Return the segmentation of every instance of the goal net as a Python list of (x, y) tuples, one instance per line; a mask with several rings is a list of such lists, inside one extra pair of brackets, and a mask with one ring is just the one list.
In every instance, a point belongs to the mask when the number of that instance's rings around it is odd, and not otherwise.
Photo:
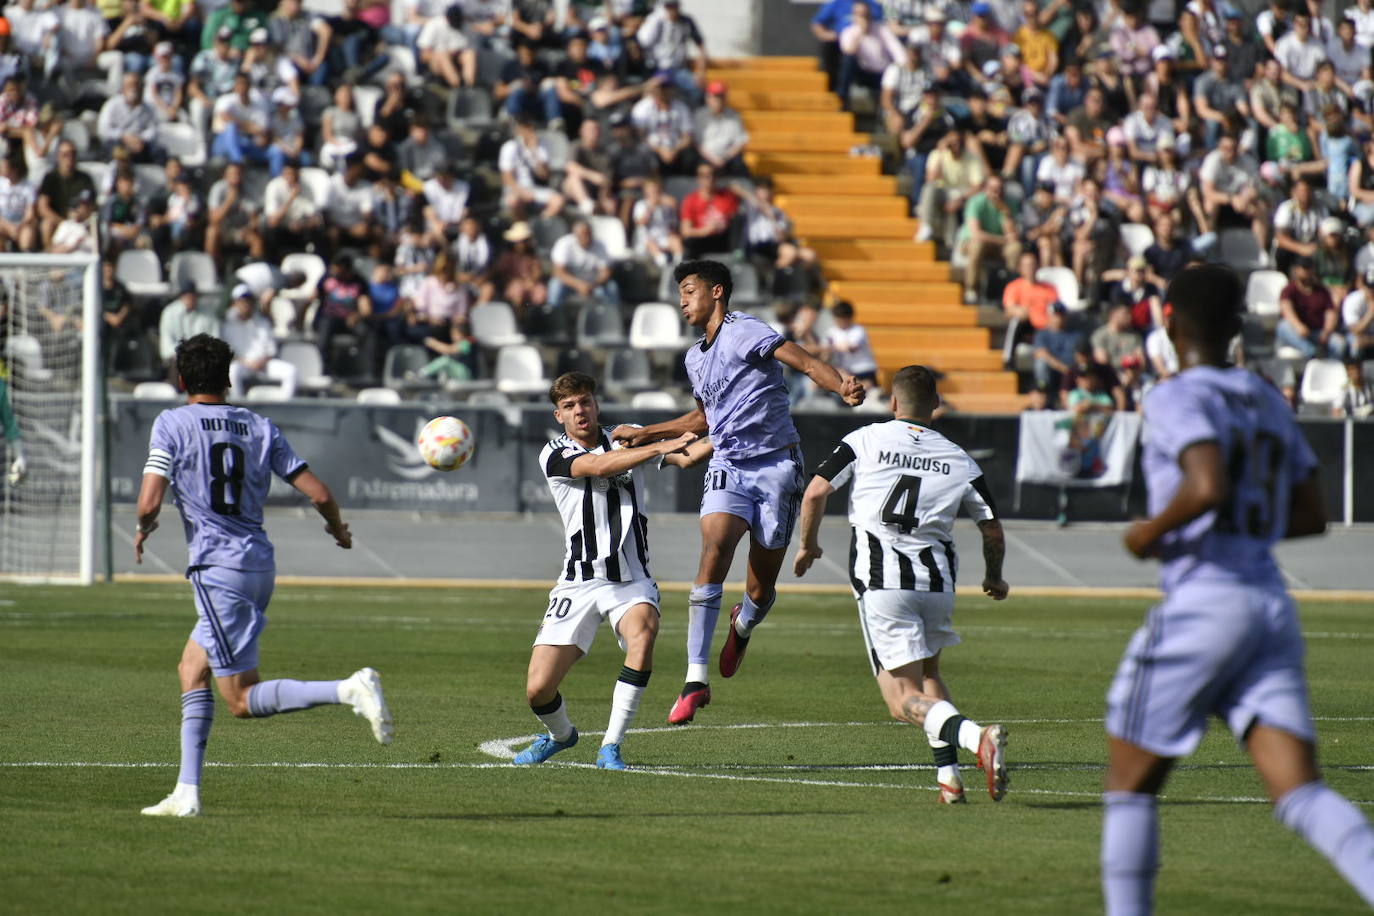
[(0, 577), (13, 580), (93, 582), (95, 569), (96, 507), (100, 451), (97, 447), (97, 419), (102, 381), (99, 364), (100, 314), (97, 260), (92, 256), (0, 255)]

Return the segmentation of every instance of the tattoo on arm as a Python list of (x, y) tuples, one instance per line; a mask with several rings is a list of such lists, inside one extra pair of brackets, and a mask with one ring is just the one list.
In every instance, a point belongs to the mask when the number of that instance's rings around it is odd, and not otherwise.
[(985, 563), (985, 578), (994, 579), (1002, 579), (1002, 570), (1005, 553), (1005, 539), (1003, 529), (999, 520), (993, 519), (977, 523), (983, 536), (983, 551)]
[(923, 726), (926, 716), (936, 701), (924, 696), (918, 695), (906, 699), (902, 705), (903, 719), (911, 724), (919, 727)]

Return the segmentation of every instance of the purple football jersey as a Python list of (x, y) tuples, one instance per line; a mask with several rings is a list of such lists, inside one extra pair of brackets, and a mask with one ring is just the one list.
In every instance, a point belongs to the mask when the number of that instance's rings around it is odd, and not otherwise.
[(162, 412), (154, 423), (145, 473), (156, 473), (169, 479), (174, 501), (182, 516), (188, 547), (188, 567), (215, 566), (244, 570), (273, 570), (275, 552), (262, 527), (263, 508), (274, 474), (289, 482), (307, 468), (272, 421), (239, 406), (197, 403)]
[(696, 397), (702, 402), (716, 454), (731, 461), (772, 453), (798, 442), (799, 438), (790, 414), (790, 403), (781, 365), (774, 357), (775, 351), (787, 341), (763, 321), (743, 313), (728, 312), (713, 341), (702, 340), (688, 350), (684, 361)]
[(1283, 398), (1272, 386), (1244, 368), (1193, 367), (1154, 387), (1144, 399), (1143, 463), (1150, 515), (1157, 515), (1172, 499), (1183, 478), (1178, 457), (1192, 444), (1216, 441), (1227, 464), (1230, 490), (1226, 503), (1161, 539), (1161, 588), (1167, 591), (1190, 579), (1209, 579), (1284, 586), (1270, 548), (1287, 530), (1292, 486), (1310, 476), (1317, 462)]

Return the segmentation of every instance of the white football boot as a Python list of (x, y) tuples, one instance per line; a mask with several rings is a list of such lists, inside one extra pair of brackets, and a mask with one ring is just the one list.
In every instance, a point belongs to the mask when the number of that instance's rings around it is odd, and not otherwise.
[(374, 669), (365, 667), (339, 683), (338, 696), (341, 703), (350, 705), (355, 713), (367, 719), (376, 740), (383, 745), (391, 744), (394, 732), (392, 718), (383, 694), (380, 677)]
[(195, 817), (201, 815), (201, 808), (198, 793), (184, 792), (180, 785), (174, 792), (155, 805), (141, 809), (141, 814), (151, 816), (174, 817)]

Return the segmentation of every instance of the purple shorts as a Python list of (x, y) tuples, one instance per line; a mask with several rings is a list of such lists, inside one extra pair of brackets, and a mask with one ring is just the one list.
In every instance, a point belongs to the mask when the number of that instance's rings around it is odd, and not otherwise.
[(250, 571), (208, 566), (194, 569), (187, 574), (193, 588), (198, 619), (190, 638), (206, 650), (214, 676), (220, 677), (241, 673), (258, 667), (258, 637), (267, 623), (265, 612), (273, 591), (275, 575), (274, 570)]
[(1185, 582), (1151, 610), (1144, 625), (1133, 635), (1107, 695), (1106, 732), (1164, 758), (1182, 757), (1194, 751), (1204, 734), (1211, 714), (1224, 719), (1239, 742), (1257, 721), (1310, 742), (1315, 739), (1303, 666), (1304, 645), (1293, 600), (1281, 587), (1210, 581)]
[(735, 461), (713, 455), (707, 471), (700, 514), (727, 513), (748, 521), (754, 542), (767, 549), (783, 549), (789, 544), (797, 519), (801, 498), (806, 484), (803, 474), (802, 454), (797, 444), (757, 457)]

